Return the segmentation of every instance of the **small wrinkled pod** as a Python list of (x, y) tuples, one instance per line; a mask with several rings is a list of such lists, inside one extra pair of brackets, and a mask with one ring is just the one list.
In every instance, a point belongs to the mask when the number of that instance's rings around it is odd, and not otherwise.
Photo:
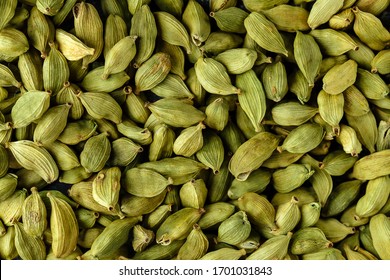
[(169, 260), (173, 258), (173, 257), (177, 255), (179, 250), (185, 242), (185, 240), (176, 240), (167, 245), (156, 244), (147, 248), (143, 251), (142, 252), (138, 252), (134, 255), (133, 259), (138, 260)]
[(200, 218), (205, 211), (203, 208), (198, 209), (186, 207), (179, 210), (168, 217), (161, 225), (158, 229), (156, 233), (156, 240), (158, 244), (165, 245), (169, 245), (174, 241), (184, 239), (188, 236), (191, 231), (194, 224), (197, 223)]
[(190, 0), (187, 5), (182, 15), (182, 19), (183, 23), (187, 28), (189, 30), (190, 36), (192, 40), (195, 45), (199, 46), (206, 41), (211, 31), (210, 26), (209, 18), (203, 8), (198, 2), (194, 0)]
[(327, 202), (324, 206), (322, 212), (323, 217), (330, 217), (335, 216), (343, 212), (346, 208), (350, 206), (353, 201), (357, 198), (360, 192), (361, 186), (363, 182), (359, 180), (352, 180), (350, 181), (342, 182), (335, 187), (332, 191)]
[[(129, 235), (130, 230), (140, 221), (140, 217), (128, 217), (130, 218), (118, 219), (109, 224), (103, 231), (95, 240), (92, 244), (90, 251), (90, 255), (91, 255), (93, 259), (104, 259), (112, 254), (128, 241)], [(89, 255), (86, 253), (80, 258), (83, 259), (83, 256), (87, 257)]]
[(237, 199), (243, 195), (247, 192), (254, 192), (259, 193), (263, 192), (271, 180), (271, 172), (266, 169), (259, 168), (251, 173), (245, 181), (241, 181), (236, 179), (233, 180), (228, 190), (228, 195), (230, 199)]
[(14, 221), (19, 221), (22, 216), (23, 206), (25, 198), (26, 200), (27, 194), (27, 190), (25, 189), (21, 189), (23, 190), (18, 190), (14, 191), (12, 195), (11, 195), (6, 199), (0, 202), (0, 217), (4, 224), (4, 225), (8, 226), (12, 226)]
[(124, 175), (124, 183), (123, 188), (130, 194), (142, 197), (153, 197), (158, 195), (162, 193), (166, 188), (168, 186), (172, 184), (172, 178), (166, 178), (162, 175), (152, 170), (147, 169), (143, 168), (134, 167), (126, 171)]
[(54, 254), (57, 257), (67, 257), (70, 253), (76, 249), (79, 231), (77, 220), (74, 212), (70, 205), (64, 200), (56, 197), (52, 195), (49, 191), (47, 195), (50, 201), (51, 206), (50, 223), (50, 228), (52, 236), (52, 242), (51, 246)]
[(390, 241), (389, 237), (390, 233), (390, 218), (383, 214), (377, 214), (370, 219), (369, 227), (371, 232), (373, 245), (377, 252), (379, 256), (382, 260), (390, 260), (390, 254), (389, 245)]
[(23, 204), (22, 213), (23, 227), (27, 234), (37, 237), (41, 237), (47, 226), (47, 212), (46, 207), (36, 187), (31, 187), (31, 194), (25, 199)]
[(244, 249), (224, 248), (222, 248), (214, 251), (211, 251), (205, 254), (200, 260), (237, 260), (246, 255), (246, 250)]
[(216, 94), (225, 95), (235, 94), (240, 92), (240, 90), (232, 84), (226, 68), (223, 64), (216, 60), (212, 58), (206, 58), (200, 57), (196, 62), (194, 66), (197, 77), (199, 81), (202, 86), (207, 92)]
[(307, 203), (302, 205), (300, 211), (301, 209), (301, 219), (299, 223), (299, 226), (301, 229), (306, 227), (310, 227), (317, 223), (318, 219), (320, 218), (321, 212), (321, 205), (317, 202), (310, 202), (312, 203)]
[(228, 122), (229, 118), (229, 106), (227, 101), (223, 97), (219, 97), (214, 100), (209, 104), (207, 106), (205, 110), (206, 118), (204, 122), (208, 127), (221, 131), (225, 128)]
[[(266, 18), (263, 14), (256, 12), (251, 12), (244, 21), (244, 25), (247, 30), (249, 36), (253, 38), (256, 42), (258, 44), (263, 48), (269, 51), (282, 54), (288, 57), (288, 52), (286, 48), (283, 40), (279, 32), (274, 24)], [(262, 36), (266, 32), (269, 36)]]
[(153, 12), (154, 17), (156, 21), (158, 32), (162, 39), (163, 40), (173, 45), (176, 45), (184, 47), (186, 49), (187, 53), (191, 53), (190, 40), (190, 36), (187, 31), (184, 25), (176, 18), (172, 14), (163, 11)]
[(133, 233), (132, 246), (135, 252), (140, 252), (144, 251), (147, 246), (154, 240), (155, 235), (153, 231), (145, 228), (138, 224), (133, 227)]
[(299, 187), (314, 174), (315, 170), (312, 170), (310, 164), (295, 164), (293, 163), (283, 169), (279, 169), (272, 173), (273, 186), (278, 192), (282, 193), (286, 193), (291, 191)]
[(95, 224), (100, 215), (98, 214), (100, 213), (90, 210), (81, 207), (74, 210), (75, 214), (79, 227), (79, 228), (84, 229), (88, 229), (92, 228)]
[(24, 260), (42, 260), (46, 259), (46, 249), (45, 245), (43, 241), (40, 237), (29, 235), (25, 230), (22, 223), (15, 221), (13, 226), (15, 227), (15, 246), (19, 256)]
[(119, 199), (119, 194), (121, 186), (120, 182), (121, 176), (121, 170), (117, 167), (109, 167), (111, 168), (104, 169), (99, 172), (92, 182), (92, 195), (95, 200), (96, 201), (103, 206), (105, 206), (110, 212), (117, 206)]
[(298, 255), (313, 253), (318, 251), (322, 249), (329, 248), (333, 247), (333, 243), (327, 239), (325, 235), (319, 228), (315, 227), (308, 227), (300, 229), (293, 234), (291, 241), (291, 253)]
[(239, 211), (234, 214), (225, 220), (219, 225), (218, 230), (218, 236), (217, 238), (218, 242), (223, 242), (232, 245), (236, 245), (244, 241), (249, 237), (251, 230), (251, 225), (245, 212), (246, 211)]
[(229, 165), (229, 169), (232, 174), (239, 180), (245, 181), (249, 177), (250, 173), (260, 167), (264, 161), (270, 157), (272, 153), (277, 147), (280, 140), (279, 136), (276, 135), (269, 132), (260, 132), (242, 144), (236, 151), (230, 160)]
[(95, 136), (90, 137), (86, 142), (84, 147), (80, 154), (80, 162), (83, 167), (89, 172), (99, 172), (104, 167), (110, 156), (111, 150), (111, 144), (108, 138), (106, 133), (102, 133)]
[(380, 210), (386, 203), (390, 194), (390, 190), (389, 186), (390, 182), (390, 178), (387, 174), (387, 176), (382, 176), (368, 181), (365, 194), (357, 200), (356, 210), (356, 214), (360, 217), (370, 217), (378, 213)]
[(181, 260), (195, 260), (199, 259), (205, 255), (209, 247), (209, 242), (206, 236), (203, 232), (201, 228), (198, 224), (194, 224), (193, 228), (186, 239), (185, 243), (183, 244), (178, 253), (176, 259)]
[(336, 139), (337, 142), (342, 145), (344, 151), (354, 157), (356, 157), (362, 150), (362, 146), (357, 136), (356, 132), (352, 127), (342, 124), (340, 126), (340, 132), (338, 136)]
[(0, 201), (3, 201), (10, 197), (15, 191), (18, 184), (18, 176), (12, 173), (8, 173), (0, 177), (0, 185), (2, 186), (0, 189)]
[(165, 158), (170, 157), (173, 153), (173, 146), (176, 136), (172, 128), (165, 124), (162, 124), (157, 127), (154, 130), (153, 136), (153, 140), (149, 147), (149, 161), (156, 161)]
[(293, 129), (287, 136), (284, 140), (280, 150), (286, 150), (291, 153), (306, 153), (318, 146), (321, 142), (325, 134), (325, 132), (322, 126), (318, 124), (314, 123), (305, 123)]
[(207, 204), (204, 209), (205, 209), (205, 212), (200, 219), (199, 218), (198, 224), (202, 229), (206, 229), (211, 227), (224, 221), (225, 220), (235, 212), (235, 208), (232, 204), (225, 202), (217, 202), (215, 203)]
[(253, 70), (249, 70), (244, 73), (240, 74), (236, 76), (236, 83), (241, 91), (238, 95), (238, 101), (241, 107), (248, 117), (256, 132), (262, 131), (261, 123), (265, 115), (266, 111), (266, 99), (267, 93), (263, 86), (262, 82), (258, 78)]
[(351, 9), (355, 14), (355, 18), (354, 22), (353, 29), (357, 36), (372, 49), (377, 51), (381, 51), (383, 49), (387, 46), (390, 39), (390, 32), (384, 26), (379, 18), (369, 12), (365, 12), (359, 9), (357, 5)]
[(196, 152), (196, 158), (202, 163), (210, 168), (214, 174), (220, 173), (219, 172), (223, 163), (224, 159), (225, 152), (222, 140), (217, 134), (210, 130), (206, 130), (203, 136), (203, 144), (200, 150)]
[(134, 122), (130, 120), (123, 120), (116, 125), (117, 129), (121, 134), (130, 139), (136, 143), (140, 145), (149, 145), (153, 140), (153, 135), (151, 131), (147, 128), (140, 127), (139, 125)]
[(345, 62), (341, 64), (337, 64), (330, 69), (328, 71), (322, 79), (323, 83), (323, 89), (329, 94), (336, 95), (341, 93), (356, 82), (358, 65), (353, 59), (350, 59)]
[(267, 199), (260, 195), (252, 192), (248, 192), (243, 195), (237, 200), (238, 208), (243, 211), (245, 211), (249, 218), (249, 221), (262, 233), (267, 235), (271, 237), (273, 231), (277, 230), (277, 227), (275, 223), (275, 208)]
[(186, 183), (181, 187), (179, 192), (181, 203), (183, 207), (190, 207), (198, 209), (204, 207), (207, 196), (208, 188), (207, 190), (206, 185), (203, 179), (194, 179)]
[(185, 183), (191, 180), (197, 176), (202, 170), (207, 169), (207, 167), (203, 164), (190, 158), (180, 157), (172, 157), (170, 158), (165, 158), (158, 161), (152, 162), (145, 162), (138, 165), (138, 168), (144, 168), (156, 171), (167, 178), (172, 178), (173, 182), (173, 185), (180, 185)]
[(266, 240), (260, 247), (249, 255), (245, 260), (282, 260), (286, 256), (293, 233), (291, 232), (286, 233), (288, 234), (276, 236)]
[(350, 234), (356, 233), (355, 232), (355, 228), (353, 227), (349, 227), (341, 223), (341, 222), (334, 218), (328, 218), (326, 219), (319, 219), (317, 223), (313, 226), (317, 227), (323, 231), (325, 235), (328, 240), (335, 243), (340, 241)]
[(203, 146), (204, 140), (202, 131), (207, 127), (201, 122), (197, 125), (188, 127), (182, 130), (175, 140), (173, 144), (173, 151), (176, 155), (181, 156), (189, 157), (193, 155), (200, 150)]
[(301, 218), (301, 211), (298, 204), (299, 200), (296, 196), (292, 196), (291, 200), (278, 206), (276, 210), (275, 219), (275, 223), (278, 228), (277, 230), (273, 231), (273, 235), (281, 235), (286, 234), (290, 231), (294, 229), (299, 222)]

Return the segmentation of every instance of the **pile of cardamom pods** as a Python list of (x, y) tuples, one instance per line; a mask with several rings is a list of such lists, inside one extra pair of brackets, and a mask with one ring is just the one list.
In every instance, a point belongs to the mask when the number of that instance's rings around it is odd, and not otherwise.
[(116, 259), (236, 260), (241, 259), (295, 260), (390, 259), (390, 34), (388, 21), (390, 0), (212, 0), (208, 3), (192, 0), (114, 0), (88, 1), (66, 0), (0, 0), (0, 259), (40, 260), (45, 259), (111, 260)]

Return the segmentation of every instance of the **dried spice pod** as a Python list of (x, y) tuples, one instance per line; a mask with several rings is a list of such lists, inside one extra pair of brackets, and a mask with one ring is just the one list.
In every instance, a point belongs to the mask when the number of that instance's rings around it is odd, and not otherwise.
[(239, 147), (230, 160), (229, 165), (229, 169), (232, 174), (239, 180), (245, 181), (249, 177), (250, 173), (260, 167), (264, 161), (270, 157), (272, 153), (277, 147), (280, 141), (280, 137), (272, 133), (268, 132), (260, 132), (245, 142)]

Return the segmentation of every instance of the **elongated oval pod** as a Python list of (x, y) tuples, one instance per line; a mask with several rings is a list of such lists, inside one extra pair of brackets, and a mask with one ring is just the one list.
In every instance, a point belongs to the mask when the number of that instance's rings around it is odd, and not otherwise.
[(317, 75), (318, 75), (322, 59), (322, 55), (319, 46), (311, 35), (302, 33), (298, 31), (294, 40), (294, 56), (298, 66), (301, 71), (306, 78), (308, 82), (309, 86), (313, 86)]
[(390, 194), (390, 188), (388, 187), (390, 182), (390, 178), (387, 174), (387, 176), (382, 176), (368, 181), (365, 194), (357, 200), (356, 210), (356, 214), (360, 217), (364, 218), (365, 217), (370, 217), (378, 213), (380, 210), (386, 203)]
[(215, 133), (209, 130), (205, 130), (203, 138), (203, 144), (200, 150), (196, 151), (196, 158), (201, 162), (213, 170), (213, 174), (218, 174), (224, 160), (225, 150), (221, 138)]
[(4, 224), (4, 225), (8, 226), (12, 226), (14, 221), (19, 221), (22, 216), (23, 203), (27, 196), (27, 190), (25, 189), (20, 189), (22, 190), (17, 190), (13, 192), (13, 194), (8, 197), (4, 200), (0, 202), (0, 217)]
[(2, 187), (0, 190), (0, 201), (4, 201), (5, 200), (13, 194), (18, 184), (18, 176), (12, 173), (8, 173), (0, 177), (0, 183)]
[(104, 167), (110, 156), (111, 150), (111, 144), (109, 141), (106, 133), (102, 133), (95, 136), (90, 137), (85, 144), (83, 149), (80, 155), (80, 162), (83, 167), (89, 172), (98, 172)]
[(191, 231), (194, 224), (197, 223), (200, 218), (205, 211), (203, 208), (198, 209), (187, 207), (179, 210), (168, 217), (161, 225), (158, 229), (156, 233), (156, 240), (158, 244), (164, 245), (168, 245), (172, 242), (176, 240), (184, 239), (188, 236)]
[(173, 15), (163, 11), (153, 13), (159, 33), (162, 39), (163, 40), (171, 44), (176, 45), (182, 46), (186, 49), (187, 53), (191, 53), (190, 41), (190, 37), (186, 29), (183, 24), (176, 18)]
[(41, 237), (47, 226), (47, 212), (46, 207), (36, 187), (31, 187), (31, 193), (25, 200), (23, 205), (22, 214), (23, 226), (25, 231), (30, 235), (37, 237)]
[(139, 260), (167, 260), (171, 259), (177, 255), (179, 250), (183, 245), (185, 242), (185, 240), (176, 240), (167, 245), (156, 244), (147, 248), (143, 251), (142, 252), (138, 252), (134, 255), (134, 259)]
[(29, 91), (37, 90), (42, 91), (43, 89), (43, 80), (42, 65), (43, 63), (38, 51), (32, 49), (25, 53), (19, 56), (18, 61), (18, 66), (21, 78), (22, 84), (23, 82), (23, 87)]
[[(210, 11), (209, 16), (215, 20), (217, 25), (221, 31), (237, 33), (241, 34), (245, 34), (246, 30), (244, 24), (245, 18), (250, 14), (245, 11), (237, 7), (236, 6), (225, 8), (218, 11)], [(215, 2), (214, 0), (210, 2)]]
[(218, 236), (217, 238), (219, 242), (223, 242), (232, 245), (236, 245), (244, 241), (249, 237), (251, 230), (251, 225), (245, 212), (243, 211), (238, 211), (220, 224), (218, 228)]
[(258, 12), (251, 12), (244, 21), (244, 24), (249, 36), (253, 38), (259, 46), (269, 51), (282, 54), (288, 57), (288, 52), (286, 48), (283, 40), (279, 32), (274, 24), (270, 21), (262, 14)]
[(122, 72), (128, 67), (130, 63), (133, 59), (136, 53), (136, 46), (135, 42), (138, 37), (136, 36), (126, 36), (117, 42), (107, 53), (105, 57), (104, 71), (102, 78), (107, 79), (109, 75)]
[(359, 194), (361, 189), (362, 181), (358, 180), (352, 180), (350, 181), (342, 182), (335, 187), (331, 193), (327, 202), (322, 209), (322, 213), (323, 217), (328, 217), (335, 216), (343, 212), (346, 208), (350, 206), (353, 201), (357, 198)]
[(286, 68), (282, 61), (277, 61), (266, 65), (261, 75), (261, 79), (264, 89), (267, 98), (275, 102), (281, 101), (286, 95), (288, 91), (288, 86), (287, 73)]
[(54, 106), (48, 109), (45, 113), (39, 120), (34, 130), (33, 140), (38, 143), (42, 145), (53, 143), (58, 137), (66, 127), (68, 115), (72, 104), (64, 104), (60, 105)]
[(92, 195), (95, 200), (100, 204), (108, 208), (109, 211), (112, 211), (117, 206), (119, 199), (119, 194), (121, 187), (120, 181), (121, 175), (121, 170), (117, 167), (112, 167), (105, 169), (101, 170), (94, 179), (92, 183)]
[(356, 34), (362, 42), (366, 43), (370, 48), (374, 50), (379, 51), (385, 48), (389, 43), (390, 37), (390, 33), (383, 25), (380, 19), (374, 15), (368, 12), (365, 12), (359, 9), (357, 5), (351, 9), (355, 14), (355, 18), (354, 22), (353, 29)]
[(43, 63), (43, 69), (42, 67), (43, 75), (43, 86), (46, 91), (50, 91), (54, 94), (57, 94), (58, 92), (63, 86), (65, 82), (69, 81), (70, 71), (65, 57), (58, 49), (54, 42), (49, 42), (50, 50), (48, 55), (45, 59)]
[(287, 136), (284, 140), (281, 149), (286, 150), (291, 153), (304, 153), (308, 152), (318, 146), (321, 142), (324, 137), (325, 132), (322, 126), (318, 124), (312, 123), (305, 123), (293, 129)]
[(94, 55), (89, 55), (83, 58), (82, 68), (87, 68), (87, 66), (98, 58), (102, 52), (104, 44), (103, 29), (103, 24), (98, 12), (94, 5), (84, 2), (74, 4), (73, 9), (75, 32), (76, 36), (88, 46), (95, 49)]
[(201, 57), (196, 61), (195, 66), (195, 71), (198, 79), (203, 88), (207, 91), (211, 93), (224, 95), (235, 94), (241, 91), (232, 84), (230, 78), (224, 65), (216, 60), (212, 58), (205, 58)]
[(280, 193), (286, 193), (291, 191), (299, 187), (315, 173), (315, 170), (312, 169), (310, 164), (303, 164), (293, 163), (286, 167), (287, 168), (275, 170), (272, 174), (273, 187)]
[(176, 127), (182, 127), (186, 128), (202, 121), (207, 117), (203, 112), (196, 108), (192, 105), (185, 102), (181, 100), (173, 98), (163, 98), (152, 103), (148, 104), (148, 107), (155, 117), (159, 120), (171, 126)]
[(308, 19), (308, 25), (313, 29), (314, 29), (323, 24), (329, 21), (331, 17), (339, 11), (343, 6), (343, 1), (337, 0), (333, 0), (329, 1), (325, 0), (320, 0), (315, 2), (311, 10)]
[(51, 205), (50, 223), (50, 227), (52, 236), (52, 249), (55, 256), (60, 257), (64, 257), (70, 254), (76, 249), (79, 231), (77, 220), (74, 212), (70, 205), (65, 201), (52, 195), (48, 191), (47, 196), (49, 197)]
[(112, 121), (117, 124), (121, 122), (122, 118), (122, 109), (112, 96), (107, 93), (101, 92), (79, 92), (77, 96), (80, 100), (86, 110), (91, 116), (95, 118), (100, 119), (104, 118)]
[(17, 251), (19, 256), (24, 260), (42, 260), (46, 259), (46, 248), (44, 243), (42, 239), (38, 237), (28, 234), (23, 227), (23, 224), (15, 220), (13, 225), (15, 229), (15, 247)]
[(302, 31), (306, 31), (311, 30), (308, 23), (309, 11), (308, 11), (302, 7), (294, 6), (292, 5), (282, 4), (273, 7), (269, 9), (262, 11), (269, 20), (273, 22), (276, 26), (278, 30), (283, 31), (289, 32)]
[(180, 185), (185, 183), (196, 177), (201, 171), (208, 168), (203, 164), (198, 161), (189, 158), (177, 156), (178, 157), (165, 158), (158, 161), (152, 162), (146, 162), (142, 163), (137, 166), (139, 168), (144, 168), (153, 170), (159, 173), (165, 177), (174, 179), (172, 185)]
[(357, 43), (353, 40), (349, 34), (343, 31), (339, 31), (328, 28), (322, 29), (317, 29), (310, 31), (310, 35), (314, 37), (321, 49), (323, 54), (331, 56), (338, 56), (352, 50), (357, 50), (359, 47)]
[(23, 94), (16, 102), (12, 108), (11, 113), (12, 123), (13, 128), (24, 127), (37, 120), (46, 112), (50, 105), (50, 93), (43, 91), (37, 91), (29, 91)]
[(29, 50), (29, 43), (27, 38), (25, 34), (22, 32), (14, 28), (10, 27), (7, 27), (0, 30), (0, 53), (4, 56), (10, 58), (15, 58)]
[(3, 16), (0, 21), (0, 29), (2, 29), (11, 21), (15, 14), (18, 1), (16, 0), (12, 0), (8, 2), (4, 2), (4, 1), (0, 3), (0, 8), (3, 12)]
[(139, 168), (135, 167), (130, 169), (126, 171), (125, 176), (124, 189), (131, 194), (138, 196), (147, 197), (153, 197), (161, 193), (168, 185), (172, 184), (172, 179), (166, 178), (160, 174), (152, 170), (147, 169), (143, 168)]
[(291, 241), (291, 252), (298, 255), (312, 253), (325, 248), (329, 248), (333, 247), (333, 243), (327, 239), (324, 233), (319, 228), (315, 227), (309, 227), (300, 229), (293, 234)]
[(225, 248), (221, 248), (207, 253), (199, 260), (237, 260), (246, 255), (246, 251), (245, 249)]
[(59, 171), (57, 166), (53, 158), (50, 154), (45, 148), (40, 146), (34, 142), (29, 140), (21, 140), (19, 141), (9, 142), (8, 147), (15, 158), (20, 165), (29, 170), (33, 170), (43, 178), (47, 183), (51, 183), (58, 179), (59, 175)]
[(267, 240), (256, 250), (249, 255), (245, 260), (280, 260), (284, 258), (287, 254), (288, 249), (290, 241), (293, 235), (292, 231), (286, 234), (273, 237)]
[[(148, 5), (142, 5), (133, 15), (131, 22), (130, 35), (133, 36), (138, 36), (136, 44), (137, 48), (137, 52), (135, 56), (133, 66), (137, 68), (152, 55), (155, 45), (157, 34), (157, 28), (155, 19)], [(127, 1), (130, 3), (131, 1)]]
[(208, 16), (201, 5), (197, 1), (189, 0), (187, 4), (182, 15), (182, 19), (183, 23), (188, 29), (190, 34), (189, 34), (192, 40), (195, 45), (200, 46), (204, 42), (205, 42), (211, 31), (210, 24)]
[(153, 55), (138, 68), (135, 75), (135, 93), (138, 94), (139, 92), (151, 89), (158, 84), (163, 81), (168, 74), (171, 68), (171, 62), (170, 57), (167, 53), (159, 52)]
[(389, 248), (390, 238), (389, 239), (390, 233), (390, 220), (386, 215), (382, 214), (377, 214), (370, 219), (369, 227), (372, 237), (373, 245), (381, 259), (386, 260), (390, 259), (390, 252)]
[(250, 173), (260, 167), (264, 161), (270, 157), (272, 153), (277, 147), (280, 140), (279, 136), (276, 135), (269, 132), (260, 132), (242, 144), (237, 150), (232, 157), (229, 163), (229, 169), (232, 174), (239, 180), (245, 181), (249, 177)]
[[(127, 242), (129, 237), (129, 232), (134, 226), (140, 222), (141, 217), (130, 217), (122, 219), (118, 219), (109, 224), (103, 231), (95, 240), (92, 244), (91, 249), (91, 254), (93, 258), (98, 259), (103, 259), (109, 256)], [(83, 256), (80, 257), (83, 258)]]
[(260, 126), (265, 114), (266, 108), (266, 94), (264, 90), (262, 82), (258, 78), (253, 70), (249, 70), (244, 73), (236, 75), (236, 85), (240, 88), (240, 92), (238, 95), (238, 100), (241, 107), (248, 116), (256, 132), (258, 132), (261, 130)]
[(265, 169), (259, 168), (251, 173), (248, 178), (244, 181), (240, 181), (236, 179), (232, 181), (227, 193), (230, 199), (237, 199), (243, 195), (247, 192), (252, 192), (259, 193), (263, 192), (271, 180), (271, 172)]
[(89, 47), (85, 44), (78, 38), (72, 34), (62, 29), (57, 28), (55, 35), (56, 40), (59, 49), (67, 60), (72, 61), (76, 61), (82, 59), (86, 56), (94, 54), (95, 50)]
[(355, 229), (354, 227), (350, 227), (343, 224), (338, 220), (336, 218), (332, 218), (322, 219), (320, 218), (316, 224), (313, 226), (317, 227), (322, 230), (328, 240), (335, 243), (340, 241), (350, 234), (351, 234), (355, 233)]
[(177, 255), (177, 259), (180, 260), (195, 260), (200, 258), (204, 255), (205, 255), (209, 247), (209, 242), (206, 236), (203, 232), (201, 228), (198, 224), (195, 224), (192, 230), (186, 239), (185, 243), (183, 245), (180, 249)]
[(260, 195), (252, 192), (247, 192), (240, 197), (237, 201), (238, 207), (240, 210), (245, 211), (249, 218), (249, 221), (262, 233), (268, 235), (269, 239), (272, 235), (273, 230), (274, 231), (278, 229), (275, 223), (275, 209), (271, 203), (267, 199)]

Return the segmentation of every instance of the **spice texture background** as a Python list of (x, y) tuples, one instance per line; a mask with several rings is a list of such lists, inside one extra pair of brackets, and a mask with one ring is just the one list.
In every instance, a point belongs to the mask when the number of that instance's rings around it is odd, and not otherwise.
[(46, 0), (0, 0), (0, 183), (0, 259), (59, 260), (150, 260), (163, 259), (186, 260), (390, 260), (390, 0), (242, 0), (114, 0), (110, 1)]

